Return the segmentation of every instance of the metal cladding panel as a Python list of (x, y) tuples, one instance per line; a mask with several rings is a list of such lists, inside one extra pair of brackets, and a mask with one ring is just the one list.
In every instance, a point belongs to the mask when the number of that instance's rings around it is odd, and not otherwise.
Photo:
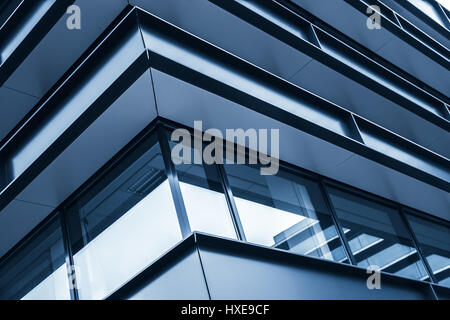
[[(109, 299), (163, 299), (205, 299), (205, 280), (211, 300), (231, 299), (235, 300), (268, 299), (306, 300), (313, 299), (405, 299), (409, 300), (422, 299), (436, 299), (430, 284), (398, 277), (387, 274), (381, 274), (381, 289), (367, 289), (367, 274), (365, 269), (281, 251), (281, 250), (258, 246), (199, 233), (195, 233), (171, 250), (157, 262), (112, 295)], [(445, 298), (448, 293), (445, 287), (436, 287), (443, 292), (441, 297)]]
[(34, 97), (34, 96), (17, 91), (17, 90), (2, 86), (0, 89), (0, 140), (4, 138), (16, 125), (23, 117), (38, 101), (38, 97)]
[[(433, 40), (428, 41), (427, 44), (423, 44), (417, 37), (417, 33), (422, 34), (419, 29), (414, 28), (414, 33), (403, 30), (395, 19), (389, 17), (389, 21), (383, 18), (381, 22), (382, 29), (375, 29), (371, 30), (367, 28), (366, 24), (369, 14), (363, 13), (362, 10), (367, 8), (363, 1), (357, 0), (329, 1), (303, 0), (291, 0), (297, 5), (307, 10), (343, 33), (371, 50), (437, 89), (448, 95), (448, 87), (445, 82), (439, 80), (444, 78), (448, 71), (449, 60), (445, 55), (448, 51), (444, 47)], [(436, 44), (445, 54), (438, 53), (429, 46)], [(418, 65), (426, 65), (428, 69), (417, 68)], [(414, 55), (415, 59), (412, 63), (408, 56)], [(387, 51), (384, 50), (385, 45), (393, 48)], [(406, 47), (407, 54), (403, 53)], [(434, 72), (429, 72), (431, 67)], [(354, 7), (359, 7), (361, 11)]]
[(2, 210), (0, 216), (0, 257), (4, 255), (10, 249), (15, 245), (23, 238), (36, 226), (48, 216), (55, 208), (34, 203), (18, 200), (14, 200), (9, 203), (7, 207)]
[(349, 110), (392, 131), (441, 155), (450, 158), (450, 150), (445, 144), (431, 144), (441, 135), (443, 140), (450, 141), (450, 136), (447, 131), (400, 107), (396, 104), (366, 88), (356, 82), (344, 77), (340, 73), (333, 70), (314, 60), (294, 76), (290, 81), (295, 84)]
[(369, 290), (366, 285), (368, 275), (360, 274), (354, 277), (346, 273), (334, 272), (332, 267), (327, 268), (310, 266), (308, 264), (292, 265), (269, 260), (263, 260), (244, 255), (234, 254), (225, 254), (221, 252), (206, 250), (201, 250), (201, 255), (212, 299), (331, 299), (429, 299), (431, 295), (412, 288), (382, 281), (382, 290)]
[(399, 278), (389, 276), (385, 274), (381, 274), (381, 289), (368, 289), (367, 284), (368, 275), (364, 269), (356, 268), (313, 258), (275, 251), (270, 253), (271, 249), (245, 244), (199, 235), (199, 243), (200, 253), (206, 278), (212, 299), (345, 299), (434, 299), (430, 286), (424, 283), (415, 283)]
[(193, 300), (208, 300), (209, 296), (203, 275), (202, 269), (197, 250), (194, 250), (185, 256), (180, 257), (179, 261), (168, 267), (166, 271), (157, 277), (128, 297), (129, 300), (158, 300), (162, 299), (167, 300), (182, 300), (186, 299)]
[(113, 19), (127, 6), (127, 0), (98, 0), (94, 1), (86, 0), (78, 0), (73, 3), (79, 6), (82, 14), (82, 22), (80, 30), (69, 30), (66, 25), (69, 14), (63, 15), (36, 47), (33, 51), (29, 53), (24, 61), (14, 72), (4, 84), (8, 86), (28, 93), (36, 96), (41, 97), (56, 83), (71, 66), (104, 30)]
[(183, 299), (196, 300), (206, 300), (210, 298), (202, 267), (200, 257), (196, 243), (196, 235), (192, 234), (174, 246), (148, 267), (107, 298), (110, 300), (125, 299), (130, 300), (149, 300), (154, 299), (179, 300)]
[(222, 9), (207, 0), (165, 0), (161, 1), (131, 0), (131, 4), (136, 5), (149, 12), (201, 38), (230, 52), (283, 78), (288, 79), (304, 66), (311, 61), (310, 57), (287, 45), (274, 38), (268, 34)]
[(417, 16), (406, 8), (402, 6), (408, 0), (399, 2), (395, 0), (384, 0), (383, 3), (391, 8), (412, 23), (429, 35), (445, 46), (450, 47), (450, 38), (446, 36), (450, 31), (445, 32), (440, 24), (431, 25), (424, 21), (423, 16), (428, 17), (424, 13), (422, 17)]

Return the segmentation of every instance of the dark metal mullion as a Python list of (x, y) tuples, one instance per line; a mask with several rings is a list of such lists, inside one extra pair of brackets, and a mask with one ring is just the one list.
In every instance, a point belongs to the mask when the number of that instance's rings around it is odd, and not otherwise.
[(62, 228), (63, 240), (65, 252), (65, 256), (67, 272), (68, 281), (70, 286), (70, 294), (72, 300), (80, 300), (78, 291), (77, 278), (75, 272), (76, 272), (74, 266), (75, 266), (69, 232), (69, 226), (66, 217), (67, 211), (63, 207), (59, 214)]
[(343, 230), (344, 230), (338, 218), (333, 205), (327, 191), (322, 179), (319, 179), (318, 184), (319, 182), (319, 187), (325, 200), (326, 205), (328, 208), (330, 212), (330, 214), (337, 230), (339, 236), (346, 252), (347, 256), (351, 263), (351, 264), (356, 266), (357, 264), (356, 260), (351, 250), (349, 243), (348, 243)]
[(166, 133), (165, 129), (162, 124), (158, 124), (156, 129), (161, 150), (163, 159), (165, 166), (166, 173), (169, 183), (180, 227), (183, 238), (186, 238), (191, 232), (191, 230), (187, 214), (182, 195), (177, 174), (176, 170), (171, 158), (171, 152)]
[(239, 215), (232, 191), (223, 164), (217, 164), (217, 167), (221, 181), (225, 194), (226, 199), (232, 218), (239, 240), (247, 241), (245, 234)]
[(402, 206), (399, 206), (399, 213), (403, 220), (411, 236), (412, 241), (414, 246), (416, 249), (420, 259), (424, 264), (425, 267), (429, 275), (429, 277), (433, 283), (438, 283), (434, 275), (433, 271), (421, 249), (418, 239), (417, 239), (413, 230), (407, 218), (403, 208)]

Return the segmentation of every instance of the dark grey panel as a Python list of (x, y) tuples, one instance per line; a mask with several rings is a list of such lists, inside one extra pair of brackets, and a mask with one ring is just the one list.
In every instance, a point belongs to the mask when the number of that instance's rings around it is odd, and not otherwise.
[(27, 202), (16, 200), (14, 200), (0, 212), (0, 257), (1, 257), (18, 242), (27, 235), (30, 231), (47, 217), (55, 208), (53, 207), (45, 206), (34, 203)]
[(33, 51), (27, 57), (15, 72), (11, 75), (6, 84), (11, 87), (40, 97), (45, 94), (95, 40), (114, 19), (127, 4), (127, 0), (77, 0), (74, 4), (79, 6), (81, 11), (81, 30), (69, 30), (66, 25), (66, 21), (70, 15), (65, 14), (61, 18)]
[(229, 299), (237, 300), (245, 299), (436, 299), (429, 283), (411, 280), (383, 273), (381, 277), (381, 290), (369, 290), (366, 283), (369, 276), (365, 269), (352, 266), (295, 254), (275, 249), (250, 244), (200, 233), (195, 233), (183, 241), (112, 295), (109, 299), (208, 299), (208, 293), (212, 300)]
[(316, 61), (312, 61), (293, 77), (290, 81), (324, 98), (341, 106), (402, 136), (450, 159), (450, 149), (446, 146), (437, 144), (433, 145), (430, 144), (440, 136), (449, 134), (443, 129), (438, 127), (383, 97)]
[(149, 72), (146, 72), (121, 96), (85, 131), (48, 167), (29, 185), (18, 195), (18, 199), (40, 203), (45, 205), (56, 206), (62, 202), (116, 153), (151, 122), (156, 116), (156, 112)]
[[(387, 28), (383, 27), (383, 19), (381, 29), (368, 29), (366, 23), (369, 15), (364, 14), (352, 6), (345, 0), (328, 1), (306, 0), (291, 0), (299, 6), (307, 10), (356, 41), (382, 56), (382, 57), (395, 64), (399, 67), (445, 94), (449, 95), (449, 86), (445, 84), (447, 81), (440, 81), (446, 78), (448, 71), (446, 68), (438, 64), (429, 57), (392, 33)], [(403, 31), (397, 26), (399, 33), (404, 33), (406, 37), (414, 37)], [(413, 55), (415, 60), (411, 60), (407, 57), (412, 57)], [(421, 45), (420, 40), (416, 45)]]
[(159, 0), (155, 1), (141, 0), (131, 0), (131, 4), (136, 5), (205, 40), (226, 50), (279, 76), (287, 79), (291, 77), (303, 66), (311, 60), (311, 58), (295, 49), (220, 8), (208, 1), (202, 0)]
[(0, 89), (0, 140), (4, 138), (14, 127), (30, 110), (37, 102), (39, 99), (36, 97), (2, 86)]
[(400, 43), (393, 41), (387, 44), (378, 50), (377, 53), (396, 65), (406, 70), (423, 81), (427, 83), (447, 96), (450, 96), (450, 78), (448, 74), (449, 71), (437, 64), (432, 60), (426, 57), (423, 57), (423, 54), (414, 48), (404, 43)]
[(450, 47), (450, 39), (445, 36), (445, 32), (441, 32), (439, 27), (433, 26), (425, 22), (419, 17), (415, 15), (403, 7), (400, 3), (395, 0), (384, 0), (383, 2), (396, 12), (405, 18), (412, 23), (417, 27), (442, 44), (447, 47)]
[(174, 299), (178, 300), (182, 299), (197, 300), (205, 300), (209, 299), (207, 288), (205, 283), (197, 250), (195, 249), (186, 256), (182, 257), (172, 265), (162, 274), (161, 274), (130, 296), (127, 299), (134, 300), (167, 299), (166, 300)]
[(230, 250), (223, 250), (219, 248), (219, 241), (213, 245), (208, 244), (208, 249), (202, 249), (202, 241), (200, 241), (200, 252), (206, 278), (212, 299), (434, 299), (429, 284), (409, 281), (405, 279), (391, 277), (385, 274), (381, 274), (381, 289), (368, 290), (366, 282), (369, 275), (362, 269), (337, 264), (305, 257), (295, 256), (287, 257), (272, 251), (272, 255), (263, 248), (241, 244), (232, 245)]
[(376, 50), (391, 40), (393, 36), (390, 32), (385, 29), (379, 29), (369, 30), (366, 25), (367, 17), (362, 14), (357, 10), (353, 8), (342, 0), (328, 1), (306, 0), (291, 0), (299, 6), (307, 10), (345, 34), (352, 38), (356, 41), (373, 50)]

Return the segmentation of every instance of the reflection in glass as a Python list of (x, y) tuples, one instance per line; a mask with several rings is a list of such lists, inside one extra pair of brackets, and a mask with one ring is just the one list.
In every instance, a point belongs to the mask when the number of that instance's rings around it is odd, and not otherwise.
[(447, 225), (435, 223), (412, 215), (407, 215), (408, 219), (421, 248), (422, 253), (425, 256), (437, 282), (442, 285), (450, 287), (450, 229)]
[(326, 207), (318, 186), (315, 182), (292, 175), (280, 169), (277, 175), (271, 176), (261, 176), (258, 166), (226, 165), (227, 176), (232, 189), (233, 195), (246, 238), (250, 242), (287, 250), (298, 253), (341, 262), (347, 262), (347, 258), (336, 229)]
[(66, 263), (65, 262), (65, 252), (62, 237), (61, 224), (60, 220), (55, 220), (34, 238), (33, 238), (19, 250), (17, 254), (6, 260), (0, 267), (0, 300), (15, 300), (19, 299), (30, 300), (36, 300), (40, 299), (51, 300), (66, 300), (70, 299), (70, 294)]
[(330, 198), (343, 228), (348, 229), (345, 235), (358, 266), (364, 267), (373, 266), (377, 266), (383, 271), (415, 279), (425, 280), (428, 279), (428, 275), (416, 249), (413, 245), (409, 233), (398, 212), (394, 209), (337, 189), (329, 188)]
[(117, 175), (111, 178), (114, 174), (106, 177), (93, 188), (101, 189), (88, 192), (69, 211), (72, 241), (75, 245), (74, 252), (74, 261), (79, 270), (77, 274), (78, 287), (81, 299), (102, 299), (116, 290), (151, 263), (172, 246), (182, 239), (177, 217), (159, 146), (155, 145), (131, 165), (126, 167)]

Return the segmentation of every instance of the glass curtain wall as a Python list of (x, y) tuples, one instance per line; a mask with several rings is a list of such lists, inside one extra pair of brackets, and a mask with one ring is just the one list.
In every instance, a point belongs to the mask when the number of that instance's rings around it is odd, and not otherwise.
[(181, 233), (169, 183), (167, 178), (160, 147), (154, 136), (147, 151), (132, 161), (126, 161), (117, 166), (77, 200), (67, 212), (70, 228), (70, 237), (74, 254), (74, 262), (77, 267), (77, 288), (81, 299), (103, 299), (116, 290), (182, 239)]
[(314, 181), (297, 176), (282, 169), (275, 175), (261, 175), (259, 165), (225, 165), (227, 176), (243, 229), (247, 241), (258, 244), (287, 250), (297, 253), (342, 262), (348, 262), (348, 260), (337, 231), (323, 197), (318, 184)]
[(341, 224), (346, 231), (345, 236), (357, 264), (359, 266), (366, 268), (370, 266), (383, 271), (419, 280), (427, 280), (428, 276), (427, 272), (412, 241), (411, 236), (398, 210), (358, 196), (348, 192), (333, 188), (329, 188), (329, 195), (337, 216)]
[[(450, 248), (448, 224), (418, 217), (412, 214), (405, 215), (411, 229), (396, 205), (386, 205), (343, 187), (322, 186), (319, 178), (282, 165), (276, 175), (261, 175), (259, 165), (231, 164), (219, 165), (194, 162), (202, 153), (187, 142), (183, 147), (170, 140), (170, 131), (165, 129), (158, 135), (154, 131), (121, 156), (114, 165), (98, 173), (82, 191), (74, 196), (62, 211), (32, 235), (0, 264), (0, 299), (70, 299), (71, 295), (66, 258), (74, 263), (76, 293), (80, 299), (102, 299), (107, 297), (144, 269), (190, 233), (185, 231), (186, 220), (188, 231), (198, 231), (233, 239), (241, 239), (257, 244), (324, 259), (345, 263), (350, 263), (345, 247), (349, 249), (359, 267), (377, 266), (383, 271), (418, 280), (433, 281), (445, 286), (450, 286)], [(427, 260), (428, 266), (434, 273), (431, 280), (421, 255)], [(415, 247), (410, 228), (414, 233), (421, 252)], [(61, 213), (68, 228), (62, 229)], [(165, 145), (160, 147), (158, 136)], [(174, 198), (182, 205), (175, 206)], [(335, 221), (339, 222), (340, 230), (336, 227)], [(175, 179), (168, 179), (167, 172)]]

